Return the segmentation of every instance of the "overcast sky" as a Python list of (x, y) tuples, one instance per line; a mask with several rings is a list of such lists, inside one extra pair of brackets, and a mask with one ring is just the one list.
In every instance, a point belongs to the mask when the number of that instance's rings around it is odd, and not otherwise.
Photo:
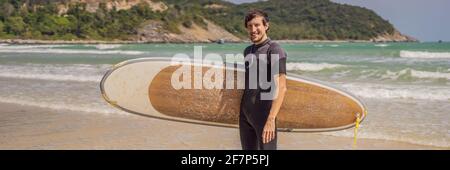
[[(446, 41), (450, 41), (450, 0), (330, 0), (336, 2), (343, 3), (365, 7), (374, 11), (379, 15), (394, 25), (398, 30), (404, 34), (412, 36), (419, 39), (421, 41), (436, 41), (441, 40)], [(254, 2), (258, 0), (227, 0), (235, 3)]]

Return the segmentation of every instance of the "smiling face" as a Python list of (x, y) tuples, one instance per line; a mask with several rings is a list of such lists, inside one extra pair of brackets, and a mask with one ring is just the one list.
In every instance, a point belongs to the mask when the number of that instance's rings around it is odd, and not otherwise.
[(269, 27), (269, 23), (264, 24), (263, 19), (264, 21), (264, 18), (260, 16), (256, 16), (258, 17), (254, 17), (252, 20), (248, 21), (246, 26), (248, 34), (250, 39), (253, 43), (258, 44), (264, 41), (267, 37), (266, 31)]

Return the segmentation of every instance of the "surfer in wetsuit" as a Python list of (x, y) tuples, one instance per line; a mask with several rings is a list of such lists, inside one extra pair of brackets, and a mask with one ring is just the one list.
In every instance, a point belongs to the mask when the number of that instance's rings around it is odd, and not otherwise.
[[(269, 29), (269, 18), (265, 12), (257, 10), (253, 10), (248, 13), (245, 18), (245, 24), (249, 37), (253, 44), (247, 47), (244, 51), (246, 71), (245, 76), (245, 88), (240, 107), (239, 126), (242, 149), (247, 150), (277, 150), (277, 144), (276, 117), (282, 104), (285, 94), (287, 90), (286, 85), (286, 54), (279, 44), (273, 42), (268, 38), (267, 33)], [(253, 75), (251, 69), (256, 69), (256, 75)], [(268, 89), (260, 86), (266, 87), (268, 81), (270, 86)], [(270, 94), (274, 97), (268, 97), (263, 94)], [(266, 74), (266, 76), (260, 76), (260, 74)], [(264, 86), (262, 81), (267, 83)], [(263, 81), (264, 77), (268, 80)], [(275, 69), (279, 69), (277, 72)]]

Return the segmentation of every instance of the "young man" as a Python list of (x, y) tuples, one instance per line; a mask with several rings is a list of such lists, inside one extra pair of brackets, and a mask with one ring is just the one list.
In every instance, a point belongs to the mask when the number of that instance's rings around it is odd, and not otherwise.
[[(277, 144), (276, 117), (282, 104), (286, 90), (286, 54), (279, 44), (273, 42), (268, 38), (267, 33), (269, 29), (269, 19), (266, 13), (258, 10), (248, 12), (245, 18), (245, 25), (250, 39), (253, 43), (244, 50), (244, 54), (246, 62), (245, 87), (244, 93), (241, 102), (239, 122), (240, 136), (242, 149), (247, 150), (276, 150)], [(273, 91), (273, 98), (264, 97), (263, 93), (267, 93)], [(270, 82), (271, 87), (267, 88), (261, 87), (264, 83), (260, 82)], [(252, 69), (256, 70), (257, 75), (252, 74)], [(267, 74), (261, 76), (259, 74)], [(262, 79), (267, 78), (267, 80)]]

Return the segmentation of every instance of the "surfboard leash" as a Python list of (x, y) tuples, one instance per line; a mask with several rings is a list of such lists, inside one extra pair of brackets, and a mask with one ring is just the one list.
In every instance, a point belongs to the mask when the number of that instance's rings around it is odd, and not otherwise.
[[(356, 121), (354, 131), (353, 149), (356, 149), (357, 147), (357, 135), (361, 120), (361, 113), (357, 112), (359, 113), (356, 113)], [(364, 110), (365, 115), (367, 115), (367, 110)]]

